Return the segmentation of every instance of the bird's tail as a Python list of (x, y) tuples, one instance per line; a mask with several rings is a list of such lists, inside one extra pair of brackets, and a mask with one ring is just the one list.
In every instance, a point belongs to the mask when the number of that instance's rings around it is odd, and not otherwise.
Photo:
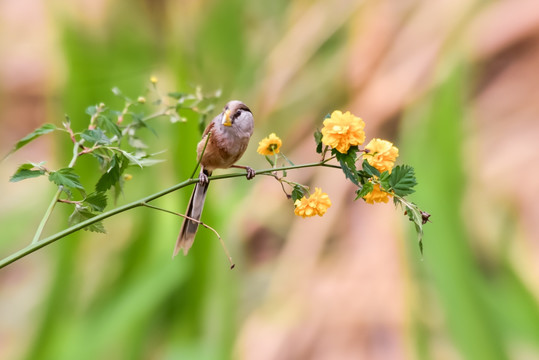
[[(185, 218), (182, 225), (174, 250), (173, 257), (175, 257), (182, 248), (183, 254), (186, 255), (193, 244), (199, 224), (198, 222)], [(199, 221), (201, 216), (208, 187), (208, 182), (204, 183), (196, 183), (187, 208), (185, 215), (192, 219)], [(206, 171), (206, 175), (210, 177), (211, 173)]]

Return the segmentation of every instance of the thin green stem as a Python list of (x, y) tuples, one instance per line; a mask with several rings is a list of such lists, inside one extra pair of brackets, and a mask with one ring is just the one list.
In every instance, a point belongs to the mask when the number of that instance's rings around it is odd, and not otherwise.
[(61, 194), (62, 190), (63, 189), (59, 188), (50, 203), (34, 235), (32, 242), (32, 244), (34, 244), (38, 242), (41, 235), (47, 222), (50, 217)]
[[(43, 231), (45, 226), (53, 211), (57, 203), (62, 192), (62, 188), (60, 187), (55, 194), (48, 207), (33, 237), (32, 244), (38, 243)], [(73, 155), (71, 160), (68, 166), (70, 168), (74, 166), (79, 155), (78, 150), (81, 145), (83, 140), (80, 142), (75, 142), (73, 149)]]
[[(59, 232), (41, 240), (33, 242), (24, 248), (0, 260), (0, 269), (28, 255), (69, 235), (90, 225), (108, 218), (131, 209), (142, 206), (146, 206), (145, 204), (180, 189), (198, 182), (198, 179), (189, 179), (161, 191), (125, 205), (116, 208), (100, 214)], [(261, 175), (270, 173), (274, 171), (279, 171), (297, 169), (321, 166), (330, 167), (336, 167), (324, 163), (328, 160), (322, 162), (310, 163), (292, 166), (287, 166), (276, 169), (272, 168), (256, 171), (256, 174)], [(208, 179), (212, 181), (230, 178), (244, 177), (245, 173), (241, 172), (212, 176)], [(50, 213), (43, 218), (42, 222), (43, 226), (40, 225), (41, 232), (50, 214)], [(56, 196), (54, 202), (58, 202)], [(71, 165), (74, 164), (73, 159)]]
[(143, 121), (147, 121), (161, 116), (165, 116), (166, 114), (166, 110), (164, 111), (162, 110), (153, 114), (149, 115), (142, 119)]
[(193, 221), (206, 228), (212, 231), (216, 235), (220, 242), (227, 257), (230, 264), (230, 268), (233, 269), (235, 265), (225, 244), (222, 238), (219, 234), (215, 229), (199, 220), (197, 220), (189, 216), (172, 211), (145, 203), (142, 203), (143, 206), (153, 209), (172, 214)]
[(192, 174), (191, 174), (190, 178), (193, 178), (201, 162), (202, 158), (204, 154), (208, 143), (211, 135), (212, 135), (212, 131), (208, 132), (204, 146), (200, 155), (198, 158), (197, 163), (194, 169)]

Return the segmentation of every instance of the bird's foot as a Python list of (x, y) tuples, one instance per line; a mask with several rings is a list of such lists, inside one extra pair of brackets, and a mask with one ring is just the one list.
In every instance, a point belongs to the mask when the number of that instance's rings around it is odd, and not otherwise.
[(250, 180), (254, 178), (256, 174), (255, 170), (250, 167), (246, 166), (245, 169), (247, 173), (246, 176), (247, 179)]
[(208, 176), (205, 172), (200, 172), (199, 179), (199, 183), (201, 186), (208, 185), (209, 181)]

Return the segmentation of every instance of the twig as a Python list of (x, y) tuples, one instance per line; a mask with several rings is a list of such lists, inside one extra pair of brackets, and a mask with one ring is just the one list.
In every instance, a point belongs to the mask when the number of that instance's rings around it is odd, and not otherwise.
[[(35, 244), (38, 243), (45, 226), (52, 213), (57, 202), (62, 192), (62, 187), (59, 188), (53, 197), (35, 233), (31, 244)], [(73, 149), (73, 155), (71, 160), (68, 166), (69, 168), (73, 167), (78, 157), (78, 150), (80, 145), (81, 147), (84, 140), (81, 140), (81, 142), (75, 142)]]
[(211, 135), (212, 135), (212, 132), (210, 130), (207, 135), (205, 143), (201, 153), (199, 157), (198, 158), (197, 163), (194, 169), (192, 175), (191, 173), (190, 179), (192, 179), (195, 175), (200, 164), (205, 151)]
[(197, 220), (193, 218), (183, 214), (172, 211), (162, 208), (147, 204), (148, 203), (142, 203), (143, 206), (157, 210), (169, 213), (195, 222), (204, 227), (210, 230), (216, 235), (220, 242), (223, 248), (231, 266), (230, 265), (230, 269), (234, 269), (235, 265), (224, 242), (219, 234), (215, 229), (199, 220)]
[[(39, 238), (44, 226), (50, 215), (50, 212), (43, 218), (35, 238), (37, 240), (20, 250), (0, 260), (0, 269), (22, 258), (75, 232), (95, 223), (131, 209), (142, 206), (143, 204), (154, 200), (177, 190), (195, 183), (199, 181), (198, 179), (189, 179), (170, 187), (141, 199), (105, 212), (79, 223), (41, 240)], [(340, 167), (328, 164), (324, 164), (326, 160), (323, 162), (310, 163), (292, 166), (288, 166), (275, 169), (271, 168), (257, 171), (257, 175), (266, 174), (276, 171), (290, 170), (304, 168), (323, 166), (327, 167), (340, 168)], [(207, 178), (212, 181), (245, 176), (244, 172), (234, 173), (213, 176)], [(54, 204), (56, 204), (61, 191), (54, 198)]]

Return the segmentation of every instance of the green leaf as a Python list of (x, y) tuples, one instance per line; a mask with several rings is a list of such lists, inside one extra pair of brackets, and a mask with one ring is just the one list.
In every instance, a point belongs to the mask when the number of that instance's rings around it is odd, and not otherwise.
[[(69, 225), (72, 226), (92, 218), (97, 215), (82, 207), (77, 205), (74, 211), (70, 216), (68, 220)], [(107, 233), (102, 223), (100, 221), (87, 226), (83, 230), (101, 233)]]
[(175, 99), (178, 100), (186, 96), (188, 94), (181, 92), (169, 92), (167, 95), (170, 97)]
[(75, 188), (84, 191), (84, 189), (79, 179), (80, 179), (79, 175), (75, 173), (74, 168), (63, 168), (57, 171), (49, 173), (49, 180), (59, 186), (71, 188)]
[(106, 172), (101, 176), (96, 185), (95, 188), (97, 192), (105, 192), (113, 186), (118, 183), (123, 172), (127, 166), (128, 161), (122, 156), (118, 156), (117, 154), (114, 154), (110, 161), (109, 166)]
[(266, 155), (265, 156), (266, 160), (267, 160), (271, 167), (275, 166), (274, 165), (274, 163), (272, 159)]
[(157, 137), (157, 133), (155, 129), (148, 125), (146, 121), (144, 121), (144, 114), (142, 113), (131, 113), (132, 119), (133, 117), (133, 122), (130, 126), (135, 129), (144, 128), (148, 129), (149, 130)]
[(10, 179), (9, 181), (12, 182), (16, 182), (30, 178), (33, 178), (38, 177), (45, 174), (45, 170), (40, 169), (38, 170), (32, 170), (35, 166), (34, 164), (30, 163), (26, 163), (21, 165)]
[(281, 152), (280, 154), (291, 166), (295, 166), (295, 165), (285, 154)]
[(67, 114), (63, 115), (65, 116), (65, 121), (62, 122), (62, 124), (66, 130), (69, 129), (70, 129), (71, 125), (71, 121), (69, 116)]
[(356, 198), (353, 200), (356, 200), (360, 198), (362, 198), (368, 194), (373, 190), (373, 184), (370, 182), (365, 182), (367, 183), (363, 184), (361, 188), (356, 191)]
[(385, 171), (380, 174), (379, 182), (380, 181), (382, 189), (383, 190), (387, 192), (391, 190), (389, 181), (390, 175), (388, 171)]
[(102, 192), (94, 192), (86, 197), (83, 202), (89, 206), (92, 210), (96, 211), (101, 212), (104, 210), (107, 205), (107, 196)]
[(97, 123), (99, 128), (100, 128), (111, 135), (112, 136), (116, 135), (119, 138), (123, 137), (122, 136), (121, 131), (117, 124), (111, 120), (108, 116), (101, 114), (97, 119)]
[(155, 159), (143, 158), (139, 160), (139, 163), (144, 167), (152, 166), (156, 164), (164, 162), (166, 160), (160, 159)]
[(95, 106), (90, 106), (86, 108), (85, 113), (91, 116), (95, 116), (93, 115), (97, 114), (97, 106), (93, 105)]
[(380, 177), (380, 171), (368, 163), (369, 162), (365, 159), (362, 164), (362, 168), (368, 175), (372, 177), (373, 176)]
[(411, 166), (405, 165), (399, 165), (394, 168), (389, 178), (389, 184), (396, 195), (403, 196), (410, 194), (414, 192), (413, 188), (417, 183), (415, 176), (414, 170)]
[[(405, 210), (405, 215), (407, 215), (410, 221), (413, 222), (416, 230), (418, 241), (419, 250), (423, 255), (423, 245), (422, 241), (423, 237), (423, 225), (425, 221), (423, 214), (427, 214), (422, 212), (420, 208), (415, 204), (407, 201), (403, 199), (398, 196), (394, 196), (394, 201), (395, 205), (400, 204)], [(428, 221), (428, 216), (426, 220)]]
[(343, 172), (346, 178), (350, 179), (355, 185), (360, 186), (359, 178), (355, 164), (356, 160), (356, 154), (358, 150), (358, 146), (352, 146), (346, 154), (342, 154), (335, 149), (332, 150), (332, 154), (335, 155), (341, 166)]
[(46, 134), (53, 131), (57, 129), (56, 125), (50, 124), (45, 124), (40, 127), (36, 129), (31, 133), (19, 140), (13, 148), (6, 156), (16, 151), (37, 138), (42, 135)]
[(99, 129), (85, 130), (81, 135), (81, 136), (84, 140), (89, 142), (91, 143), (107, 145), (111, 143), (111, 140), (106, 136), (102, 130), (98, 128)]
[(320, 154), (322, 153), (323, 149), (323, 145), (322, 141), (323, 135), (319, 129), (317, 129), (314, 133), (314, 137), (316, 145), (316, 152)]
[(302, 198), (306, 193), (306, 189), (303, 187), (297, 184), (296, 184), (293, 189), (292, 194), (291, 194), (293, 202)]
[(119, 151), (129, 160), (129, 165), (133, 165), (131, 164), (137, 165), (141, 168), (143, 168), (142, 164), (137, 156), (126, 151), (121, 149), (116, 149)]
[(140, 139), (136, 137), (133, 136), (128, 138), (128, 144), (132, 147), (136, 149), (144, 149), (148, 148), (148, 145), (147, 145)]

